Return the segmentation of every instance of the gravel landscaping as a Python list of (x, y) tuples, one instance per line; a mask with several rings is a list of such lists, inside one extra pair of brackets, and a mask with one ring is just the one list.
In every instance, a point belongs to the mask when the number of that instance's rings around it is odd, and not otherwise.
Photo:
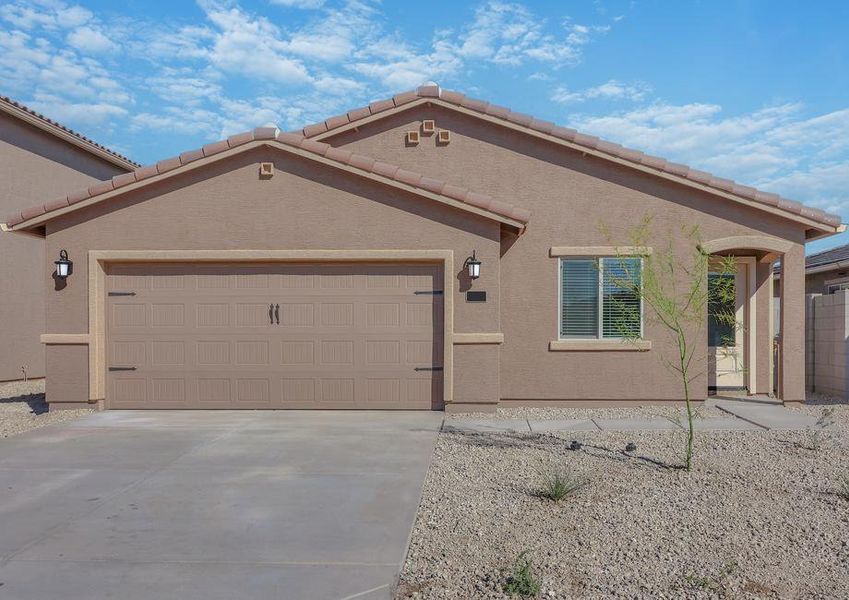
[[(397, 598), (510, 598), (504, 588), (516, 560), (525, 552), (543, 598), (845, 598), (849, 583), (849, 500), (838, 494), (843, 477), (849, 477), (849, 405), (813, 397), (810, 404), (797, 410), (817, 416), (834, 405), (834, 425), (816, 437), (809, 431), (759, 431), (697, 433), (695, 467), (691, 474), (674, 467), (681, 463), (685, 433), (670, 431), (543, 434), (443, 432), (438, 440), (397, 593)], [(635, 409), (504, 409), (492, 418), (683, 417), (683, 410), (675, 407), (650, 407)], [(546, 475), (559, 469), (587, 481), (587, 485), (556, 503), (539, 495)], [(571, 439), (583, 442), (582, 450), (568, 450)], [(637, 443), (637, 451), (624, 452), (627, 442)], [(715, 416), (716, 409), (702, 409), (703, 416)]]
[(0, 438), (4, 438), (44, 426), (77, 418), (94, 412), (90, 409), (65, 410), (49, 412), (44, 393), (44, 380), (33, 380), (28, 382), (24, 381), (0, 383)]

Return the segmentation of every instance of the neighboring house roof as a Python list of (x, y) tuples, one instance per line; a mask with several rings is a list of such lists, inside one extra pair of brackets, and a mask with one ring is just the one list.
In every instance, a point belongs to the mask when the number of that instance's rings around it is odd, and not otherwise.
[(4, 96), (0, 96), (0, 112), (6, 113), (40, 129), (56, 137), (72, 144), (100, 158), (127, 170), (132, 170), (140, 165), (126, 157), (113, 151), (73, 130), (54, 121), (16, 101)]
[(410, 108), (428, 103), (455, 110), (579, 150), (676, 181), (804, 223), (828, 234), (842, 230), (840, 217), (789, 199), (679, 164), (588, 135), (499, 106), (480, 100), (467, 97), (462, 93), (441, 89), (437, 84), (427, 84), (414, 91), (408, 91), (328, 119), (322, 122), (306, 126), (300, 132), (307, 137), (323, 139)]
[(113, 178), (46, 203), (32, 207), (9, 216), (3, 228), (11, 230), (34, 228), (55, 217), (142, 187), (191, 169), (263, 145), (273, 147), (372, 179), (463, 210), (485, 216), (513, 227), (520, 232), (524, 230), (531, 213), (527, 210), (497, 201), (488, 195), (475, 192), (380, 161), (292, 133), (282, 133), (273, 127), (261, 127), (202, 147)]
[[(806, 258), (806, 274), (849, 268), (849, 244), (805, 256)], [(779, 262), (774, 268), (774, 272), (778, 275), (781, 271), (781, 266)]]

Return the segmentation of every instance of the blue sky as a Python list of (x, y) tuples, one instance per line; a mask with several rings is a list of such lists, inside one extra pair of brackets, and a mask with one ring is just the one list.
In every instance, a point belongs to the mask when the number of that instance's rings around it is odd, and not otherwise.
[[(401, 2), (361, 0), (199, 0), (195, 2), (20, 0), (0, 1), (0, 94), (8, 95), (145, 164), (270, 121), (289, 130), (434, 79), (443, 86), (802, 201), (849, 218), (849, 12), (848, 2), (603, 0), (576, 2)], [(810, 245), (809, 252), (849, 241), (846, 234)]]

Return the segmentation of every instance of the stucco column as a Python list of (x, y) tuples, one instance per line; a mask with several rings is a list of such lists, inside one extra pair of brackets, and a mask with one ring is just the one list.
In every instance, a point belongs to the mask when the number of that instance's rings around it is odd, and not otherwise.
[(773, 384), (770, 368), (771, 356), (773, 349), (773, 343), (770, 326), (772, 318), (771, 298), (773, 293), (773, 272), (774, 262), (758, 262), (756, 268), (755, 297), (755, 348), (754, 355), (749, 361), (755, 373), (755, 387), (749, 391), (754, 394), (772, 394)]
[(805, 304), (804, 299), (805, 285), (804, 280), (805, 268), (804, 245), (796, 245), (782, 256), (781, 283), (780, 293), (781, 303), (781, 319), (779, 373), (779, 398), (785, 402), (805, 402)]

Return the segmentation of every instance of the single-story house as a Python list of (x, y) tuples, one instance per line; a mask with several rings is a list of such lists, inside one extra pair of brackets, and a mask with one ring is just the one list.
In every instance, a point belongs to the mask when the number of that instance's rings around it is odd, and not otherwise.
[[(35, 204), (70, 190), (91, 185), (134, 170), (139, 165), (7, 97), (0, 96), (0, 215), (23, 210)], [(45, 332), (45, 318), (47, 294), (44, 270), (47, 259), (43, 236), (0, 234), (0, 364), (0, 381), (45, 377), (45, 353), (39, 337)]]
[[(736, 369), (719, 360), (692, 385), (701, 398), (710, 387), (743, 387), (752, 393), (770, 393), (774, 366), (779, 372), (779, 396), (786, 402), (804, 401), (803, 314), (805, 242), (843, 231), (839, 217), (801, 204), (429, 84), (290, 133), (262, 126), (10, 215), (4, 228), (46, 237), (49, 258), (40, 271), (52, 282), (53, 258), (65, 251), (74, 271), (47, 291), (47, 398), (53, 409), (92, 403), (102, 408), (349, 408), (495, 410), (497, 406), (681, 401), (681, 385), (660, 359), (674, 350), (674, 340), (645, 314), (636, 318), (641, 340), (625, 342), (605, 320), (612, 290), (604, 278), (606, 260), (625, 251), (639, 261), (653, 246), (626, 247), (643, 214), (653, 215), (657, 236), (684, 223), (699, 224), (705, 251), (738, 259), (738, 304), (746, 326), (737, 350), (748, 368)], [(770, 320), (773, 262), (779, 258), (783, 262), (781, 362), (772, 366)], [(697, 359), (717, 351), (705, 334)]]

